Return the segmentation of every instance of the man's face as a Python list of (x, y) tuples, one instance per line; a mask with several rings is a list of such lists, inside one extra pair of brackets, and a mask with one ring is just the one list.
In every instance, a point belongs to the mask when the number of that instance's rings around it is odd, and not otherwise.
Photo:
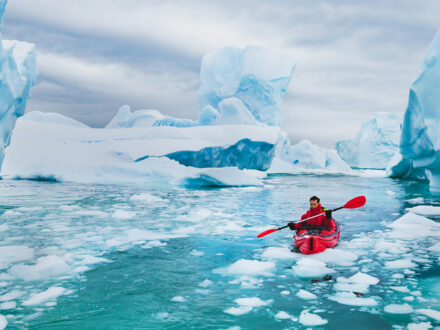
[(316, 200), (311, 200), (310, 203), (310, 209), (313, 209), (317, 207), (318, 203), (318, 201)]

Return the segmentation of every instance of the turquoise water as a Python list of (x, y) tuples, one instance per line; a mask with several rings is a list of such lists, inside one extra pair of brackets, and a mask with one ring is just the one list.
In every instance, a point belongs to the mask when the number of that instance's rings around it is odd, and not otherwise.
[[(225, 329), (230, 327), (271, 329), (290, 328), (307, 328), (298, 318), (305, 309), (328, 322), (316, 328), (335, 329), (385, 329), (405, 327), (410, 323), (430, 322), (434, 326), (440, 326), (440, 322), (419, 313), (415, 309), (440, 310), (439, 264), (438, 253), (427, 249), (439, 241), (438, 237), (419, 238), (414, 243), (394, 237), (387, 225), (407, 213), (406, 208), (418, 205), (439, 205), (440, 198), (430, 194), (426, 184), (371, 177), (327, 175), (288, 175), (267, 177), (264, 187), (208, 189), (189, 189), (170, 186), (104, 185), (25, 181), (0, 181), (1, 190), (0, 246), (23, 246), (34, 250), (30, 258), (11, 262), (0, 268), (0, 296), (12, 291), (21, 292), (21, 296), (10, 300), (16, 303), (16, 308), (0, 310), (0, 314), (7, 316), (10, 328), (64, 329), (129, 328), (167, 329), (198, 328)], [(292, 257), (280, 257), (279, 252), (294, 247), (289, 229), (259, 239), (255, 236), (260, 232), (298, 218), (308, 208), (308, 198), (312, 195), (319, 195), (325, 207), (339, 207), (354, 196), (366, 195), (367, 206), (354, 210), (343, 210), (333, 214), (341, 226), (341, 237), (336, 256), (323, 260), (331, 271), (331, 279), (323, 282), (324, 273), (309, 277), (299, 276), (295, 269), (301, 257), (289, 251)], [(372, 298), (376, 305), (364, 306), (347, 305), (334, 300), (338, 278), (349, 277), (360, 271), (381, 280), (370, 287), (358, 299)], [(241, 259), (273, 264), (268, 272), (234, 273), (229, 267)], [(22, 306), (31, 296), (54, 286), (66, 288), (65, 294), (34, 305)], [(265, 304), (240, 315), (226, 313), (230, 307), (238, 308), (237, 298), (258, 298)], [(414, 311), (404, 314), (392, 314), (384, 312), (385, 305), (408, 303)], [(385, 262), (410, 258), (415, 265), (408, 268), (386, 269)], [(314, 293), (317, 299), (305, 300), (295, 295), (301, 289)], [(44, 268), (42, 260), (37, 259), (53, 256), (50, 265)], [(281, 311), (291, 315), (289, 319), (274, 317)], [(20, 264), (32, 266), (11, 271), (11, 267)], [(269, 256), (272, 247), (280, 248), (275, 255)], [(393, 287), (407, 287), (407, 292), (396, 291)], [(305, 270), (315, 272), (319, 265)]]

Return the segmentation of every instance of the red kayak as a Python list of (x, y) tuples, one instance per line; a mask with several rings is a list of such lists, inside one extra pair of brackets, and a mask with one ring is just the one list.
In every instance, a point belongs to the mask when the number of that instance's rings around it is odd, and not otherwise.
[(338, 243), (340, 232), (339, 226), (337, 222), (333, 219), (330, 220), (335, 224), (334, 229), (330, 230), (322, 227), (302, 228), (297, 231), (294, 237), (294, 242), (296, 250), (304, 254), (314, 254), (322, 252), (328, 248), (334, 248)]

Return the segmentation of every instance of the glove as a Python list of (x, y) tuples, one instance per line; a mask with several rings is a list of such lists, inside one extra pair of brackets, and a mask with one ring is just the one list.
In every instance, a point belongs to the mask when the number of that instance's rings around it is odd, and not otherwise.
[(326, 218), (331, 219), (332, 217), (332, 211), (330, 210), (326, 210), (325, 212), (325, 216)]
[(291, 222), (290, 223), (289, 221), (288, 226), (291, 230), (295, 230), (295, 223)]

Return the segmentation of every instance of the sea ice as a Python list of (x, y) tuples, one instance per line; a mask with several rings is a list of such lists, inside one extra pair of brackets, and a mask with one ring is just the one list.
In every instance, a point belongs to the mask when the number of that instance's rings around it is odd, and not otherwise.
[(298, 296), (298, 297), (306, 300), (310, 300), (317, 299), (317, 296), (314, 294), (308, 291), (301, 289), (297, 292), (296, 296)]
[(406, 303), (400, 305), (398, 304), (391, 304), (387, 305), (384, 307), (384, 311), (387, 313), (394, 314), (408, 314), (413, 312), (413, 308), (409, 305)]
[(15, 301), (6, 301), (8, 302), (1, 303), (0, 306), (0, 310), (6, 310), (15, 309), (17, 305)]
[(333, 273), (336, 271), (327, 267), (325, 263), (320, 261), (307, 258), (305, 258), (298, 261), (295, 266), (292, 267), (295, 275), (299, 277), (318, 277)]
[(309, 313), (308, 310), (305, 310), (301, 312), (299, 319), (299, 323), (303, 324), (305, 326), (317, 326), (327, 324), (328, 322), (327, 320), (322, 318), (318, 315), (317, 314)]
[(9, 273), (15, 277), (20, 278), (26, 281), (32, 281), (46, 279), (51, 277), (58, 276), (70, 273), (73, 270), (68, 266), (63, 259), (54, 255), (50, 255), (52, 256), (47, 256), (38, 258), (35, 265), (28, 266), (30, 265), (21, 264), (15, 265), (9, 269)]
[(38, 305), (42, 304), (51, 300), (53, 300), (60, 296), (68, 293), (69, 291), (64, 288), (55, 286), (53, 286), (46, 290), (46, 291), (38, 293), (31, 295), (31, 297), (23, 302), (23, 306), (27, 306)]
[(283, 311), (278, 312), (275, 316), (275, 318), (280, 319), (292, 319), (292, 316), (289, 314)]
[(341, 304), (356, 306), (376, 306), (377, 304), (376, 300), (372, 298), (367, 298), (359, 297), (353, 293), (351, 292), (337, 292), (337, 293), (328, 297), (328, 299), (335, 301)]
[(231, 307), (223, 311), (225, 312), (225, 313), (237, 316), (249, 313), (253, 308), (250, 306), (241, 306), (239, 307)]
[(431, 309), (418, 309), (415, 311), (421, 314), (425, 315), (437, 321), (440, 321), (440, 311), (435, 310)]
[(420, 205), (411, 208), (407, 208), (406, 210), (413, 213), (420, 215), (427, 216), (433, 216), (440, 215), (440, 207), (436, 206), (424, 205)]
[(172, 298), (171, 301), (176, 302), (185, 302), (186, 300), (184, 297), (180, 296), (176, 296)]
[(2, 329), (6, 328), (7, 324), (8, 324), (7, 320), (4, 316), (0, 314), (0, 330), (4, 330)]
[(241, 259), (226, 267), (214, 269), (216, 273), (228, 274), (237, 275), (235, 274), (250, 275), (259, 275), (270, 276), (274, 275), (270, 272), (275, 268), (275, 264), (272, 262), (264, 262), (256, 260), (251, 260)]
[(257, 307), (264, 306), (268, 305), (271, 301), (264, 301), (257, 297), (252, 297), (248, 298), (239, 298), (234, 300), (238, 305), (242, 306), (246, 306)]

